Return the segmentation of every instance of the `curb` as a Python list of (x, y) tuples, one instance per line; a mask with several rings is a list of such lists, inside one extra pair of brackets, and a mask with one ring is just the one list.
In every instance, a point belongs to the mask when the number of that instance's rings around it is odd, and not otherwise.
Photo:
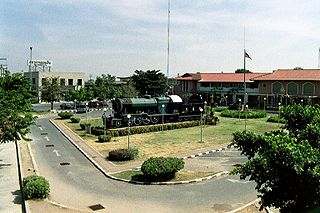
[(236, 147), (233, 145), (229, 145), (227, 146), (222, 148), (211, 150), (206, 152), (202, 152), (197, 154), (183, 157), (180, 158), (183, 160), (188, 159), (192, 159), (198, 157), (212, 153), (218, 152), (232, 148)]
[[(93, 159), (81, 148), (63, 131), (62, 130), (51, 118), (49, 121), (78, 149), (93, 165), (107, 177), (111, 179), (128, 183), (140, 185), (174, 185), (183, 184), (196, 183), (209, 180), (215, 178), (225, 175), (228, 175), (229, 173), (228, 171), (224, 171), (207, 177), (197, 179), (186, 181), (165, 182), (146, 182), (127, 180), (123, 179), (112, 176), (111, 174), (107, 172)], [(210, 152), (208, 153), (220, 151), (227, 149), (227, 147), (226, 147), (215, 150), (208, 151)], [(192, 158), (189, 156), (190, 157), (184, 157), (180, 159), (183, 159)], [(190, 156), (195, 156), (196, 158), (196, 155), (192, 155)]]
[(260, 198), (257, 199), (252, 201), (238, 208), (231, 211), (225, 212), (228, 213), (235, 213), (242, 210), (251, 205), (261, 200), (260, 199)]
[(22, 167), (21, 152), (19, 142), (16, 140), (15, 139), (16, 151), (18, 167), (19, 183), (20, 189), (22, 200), (22, 202), (23, 212), (28, 213), (32, 212), (30, 210), (29, 204), (25, 198), (22, 191), (23, 187), (23, 179), (24, 175)]

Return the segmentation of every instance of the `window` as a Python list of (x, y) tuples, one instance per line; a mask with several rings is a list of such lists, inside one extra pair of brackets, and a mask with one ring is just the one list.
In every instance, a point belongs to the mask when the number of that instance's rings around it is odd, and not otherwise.
[(310, 95), (308, 96), (314, 95), (315, 89), (315, 85), (309, 82), (305, 82), (307, 83), (303, 84), (303, 95)]
[(60, 79), (60, 84), (61, 86), (65, 86), (65, 79)]
[(210, 87), (210, 83), (208, 82), (204, 82), (200, 84), (202, 88), (203, 87)]
[(228, 82), (224, 82), (223, 84), (222, 82), (222, 87), (224, 87), (229, 88), (231, 85), (232, 84)]
[(279, 82), (276, 82), (272, 83), (272, 93), (275, 94), (280, 94), (281, 92), (282, 84)]
[(292, 82), (290, 82), (287, 86), (288, 95), (297, 95), (298, 91), (298, 87), (296, 83)]
[(68, 79), (68, 85), (73, 85), (73, 79)]
[(266, 82), (265, 84), (264, 82), (263, 87), (266, 88), (267, 86)]
[(32, 78), (32, 84), (35, 85), (36, 81), (36, 79), (34, 78)]
[(210, 84), (212, 85), (210, 86), (215, 87), (221, 87), (221, 83), (217, 82), (215, 82)]
[(77, 85), (82, 85), (82, 79), (77, 79)]

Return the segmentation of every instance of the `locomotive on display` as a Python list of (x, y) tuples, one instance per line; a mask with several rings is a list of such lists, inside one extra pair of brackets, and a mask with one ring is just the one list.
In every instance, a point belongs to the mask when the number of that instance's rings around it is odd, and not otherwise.
[(118, 98), (111, 101), (112, 114), (108, 116), (107, 121), (107, 126), (110, 128), (118, 128), (129, 124), (132, 126), (146, 125), (153, 124), (170, 122), (174, 122), (192, 120), (199, 120), (201, 115), (200, 109), (204, 107), (204, 104), (200, 95), (194, 95), (190, 97), (188, 103), (183, 103), (182, 99), (177, 95), (172, 95), (157, 97), (152, 97), (147, 95), (142, 98)]

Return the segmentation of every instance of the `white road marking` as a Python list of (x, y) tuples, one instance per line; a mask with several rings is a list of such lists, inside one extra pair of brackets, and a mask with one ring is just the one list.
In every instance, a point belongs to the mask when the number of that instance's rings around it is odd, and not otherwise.
[(38, 128), (42, 131), (44, 129), (41, 127)]
[(237, 183), (244, 184), (250, 183), (250, 181), (237, 180), (233, 179), (226, 179), (229, 181), (233, 183)]
[(58, 157), (62, 156), (60, 155), (58, 150), (54, 149), (53, 151), (57, 156)]
[(43, 137), (48, 141), (50, 141), (50, 138), (49, 140), (48, 136)]

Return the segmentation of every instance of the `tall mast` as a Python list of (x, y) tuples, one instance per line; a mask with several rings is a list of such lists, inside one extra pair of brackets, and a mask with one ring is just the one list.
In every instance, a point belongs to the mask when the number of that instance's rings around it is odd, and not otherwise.
[(167, 79), (169, 79), (169, 61), (170, 45), (170, 0), (168, 0), (168, 19), (167, 28), (168, 26), (167, 33), (167, 40), (168, 38), (167, 43)]

